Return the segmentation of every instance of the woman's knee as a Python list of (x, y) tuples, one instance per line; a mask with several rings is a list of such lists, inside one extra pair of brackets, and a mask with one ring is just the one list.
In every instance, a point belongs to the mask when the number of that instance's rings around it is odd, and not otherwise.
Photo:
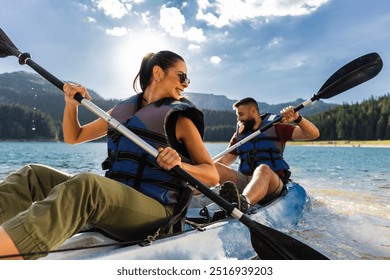
[(101, 188), (101, 184), (98, 184), (94, 174), (86, 173), (80, 173), (69, 178), (69, 179), (62, 183), (56, 186), (55, 189), (58, 192), (65, 193), (71, 195), (81, 196), (83, 194), (89, 194), (98, 193), (100, 188)]
[(107, 192), (104, 191), (105, 188), (103, 184), (99, 183), (99, 181), (94, 174), (81, 173), (74, 176), (65, 182), (58, 185), (54, 188), (50, 195), (52, 200), (56, 203), (60, 205), (64, 204), (64, 203), (73, 205), (69, 206), (76, 211), (80, 211), (82, 213), (95, 209), (100, 205), (104, 205), (106, 201), (107, 197)]
[(93, 189), (97, 189), (101, 187), (101, 185), (98, 180), (97, 177), (98, 175), (91, 173), (80, 173), (76, 175), (75, 175), (68, 180), (70, 185), (80, 188), (88, 189), (92, 190)]
[(76, 181), (85, 182), (90, 182), (95, 181), (95, 179), (97, 175), (92, 173), (87, 173), (83, 172), (73, 176), (72, 178)]
[(30, 163), (32, 164), (25, 165), (25, 169), (26, 168), (30, 169), (34, 171), (34, 173), (43, 173), (53, 171), (57, 171), (57, 170), (49, 166), (41, 164), (34, 163)]

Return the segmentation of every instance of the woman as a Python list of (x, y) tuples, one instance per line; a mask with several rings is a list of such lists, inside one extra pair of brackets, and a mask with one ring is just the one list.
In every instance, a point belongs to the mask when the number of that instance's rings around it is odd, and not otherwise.
[[(31, 252), (42, 252), (54, 249), (87, 225), (100, 229), (120, 240), (136, 240), (158, 232), (170, 233), (188, 200), (186, 183), (174, 177), (167, 171), (178, 165), (208, 186), (217, 184), (219, 177), (214, 165), (202, 141), (203, 131), (203, 115), (188, 101), (180, 96), (189, 83), (186, 65), (183, 58), (171, 51), (163, 51), (145, 56), (133, 84), (135, 91), (138, 80), (142, 91), (119, 104), (109, 111), (114, 118), (122, 122), (160, 152), (156, 160), (128, 139), (108, 127), (104, 120), (99, 119), (80, 127), (77, 116), (78, 102), (72, 98), (78, 92), (88, 99), (91, 97), (83, 86), (67, 83), (64, 87), (66, 105), (64, 110), (63, 127), (65, 143), (76, 144), (92, 140), (108, 135), (108, 158), (102, 165), (107, 170), (105, 177), (94, 174), (84, 173), (72, 176), (41, 165), (28, 165), (6, 178), (0, 185), (0, 255), (23, 254)], [(25, 256), (32, 259), (42, 255)]]

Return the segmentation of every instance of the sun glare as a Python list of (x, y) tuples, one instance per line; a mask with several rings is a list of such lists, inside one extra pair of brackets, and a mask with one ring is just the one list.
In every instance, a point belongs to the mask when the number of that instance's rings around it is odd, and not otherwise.
[(116, 84), (111, 88), (115, 91), (120, 93), (121, 97), (128, 96), (131, 89), (133, 80), (138, 72), (142, 58), (149, 52), (157, 52), (161, 50), (169, 50), (176, 51), (168, 37), (156, 32), (142, 30), (138, 32), (132, 31), (125, 36), (118, 40), (115, 46), (113, 46), (111, 63), (113, 69), (116, 69)]

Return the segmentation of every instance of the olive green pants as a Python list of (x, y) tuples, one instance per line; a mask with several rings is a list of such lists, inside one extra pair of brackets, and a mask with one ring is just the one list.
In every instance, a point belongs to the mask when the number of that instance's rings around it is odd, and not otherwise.
[[(78, 232), (86, 225), (98, 228), (121, 240), (133, 240), (142, 239), (151, 234), (173, 213), (173, 207), (164, 205), (128, 186), (111, 179), (96, 174), (84, 173), (73, 176), (42, 165), (31, 164), (23, 167), (16, 172), (10, 175), (0, 183), (0, 223), (10, 236), (21, 253), (48, 251), (57, 248), (67, 239)], [(35, 255), (27, 258), (38, 258), (44, 255)]]

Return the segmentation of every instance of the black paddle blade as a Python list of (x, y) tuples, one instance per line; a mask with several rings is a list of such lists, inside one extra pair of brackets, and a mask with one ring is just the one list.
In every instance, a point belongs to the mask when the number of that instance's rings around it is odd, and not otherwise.
[(324, 84), (319, 91), (315, 96), (315, 100), (320, 98), (327, 99), (332, 97), (340, 93), (350, 89), (371, 79), (377, 75), (381, 70), (383, 66), (383, 62), (379, 54), (375, 53), (369, 53), (354, 60), (350, 62), (341, 68), (330, 77)]
[(13, 43), (8, 37), (2, 29), (0, 27), (0, 57), (14, 56), (18, 56), (20, 53), (20, 52)]
[(302, 242), (278, 231), (253, 221), (252, 225), (250, 228), (252, 246), (261, 259), (268, 260), (328, 260), (327, 257)]

